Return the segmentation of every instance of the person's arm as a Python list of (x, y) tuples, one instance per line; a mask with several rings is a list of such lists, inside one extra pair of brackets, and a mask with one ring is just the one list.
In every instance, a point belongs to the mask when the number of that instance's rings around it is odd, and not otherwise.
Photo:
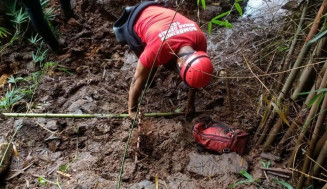
[(139, 60), (137, 64), (136, 70), (130, 86), (128, 104), (128, 110), (129, 114), (132, 119), (136, 116), (135, 115), (137, 109), (138, 101), (146, 82), (150, 72), (150, 70), (144, 67), (140, 60)]

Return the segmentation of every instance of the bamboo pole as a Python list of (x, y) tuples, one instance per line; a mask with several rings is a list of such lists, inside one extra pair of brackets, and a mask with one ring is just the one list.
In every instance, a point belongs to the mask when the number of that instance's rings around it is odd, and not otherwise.
[[(296, 145), (289, 160), (288, 165), (290, 168), (293, 164), (294, 158), (296, 154), (298, 148), (301, 144), (310, 125), (318, 109), (319, 105), (319, 104), (318, 100), (316, 100), (310, 110), (309, 115), (308, 115), (304, 124), (302, 128), (301, 127), (301, 131), (300, 135), (297, 140)], [(325, 88), (327, 83), (327, 70), (324, 75), (320, 87), (319, 85), (319, 89)]]
[(324, 134), (321, 136), (317, 143), (315, 147), (314, 153), (314, 157), (317, 157), (319, 154), (325, 142), (326, 140), (327, 142), (327, 130), (325, 130)]
[[(304, 58), (308, 52), (311, 46), (312, 45), (308, 45), (305, 43), (302, 48), (294, 64), (291, 72), (286, 80), (286, 81), (279, 96), (278, 95), (277, 103), (282, 101), (286, 95), (289, 91), (299, 71), (298, 67), (300, 67), (302, 63)], [(269, 135), (273, 132), (277, 133), (276, 132), (276, 130), (280, 130), (281, 124), (282, 126), (283, 121), (279, 118), (270, 131), (270, 134), (267, 136), (269, 137), (266, 141), (264, 145), (264, 149), (267, 149), (275, 138), (276, 136), (275, 134)], [(256, 144), (261, 144), (269, 130), (269, 128), (271, 124), (275, 117), (275, 110), (272, 110), (272, 115), (269, 116), (269, 120), (265, 126), (263, 130), (263, 136), (262, 134)], [(300, 23), (304, 21), (303, 20), (302, 16), (304, 16), (305, 18), (307, 6), (305, 6), (303, 11), (302, 12)], [(316, 28), (315, 30), (316, 26), (312, 26), (310, 32), (308, 33), (315, 33), (317, 29)], [(311, 36), (310, 38), (309, 34), (306, 39), (306, 41), (308, 41), (313, 37)], [(297, 31), (299, 30), (300, 33), (302, 27), (298, 27)], [(294, 43), (294, 47), (297, 41), (293, 41), (292, 44)], [(289, 58), (290, 59), (292, 53), (290, 51)], [(285, 60), (286, 64), (290, 60)]]
[(265, 138), (267, 133), (269, 132), (269, 128), (270, 128), (269, 126), (273, 123), (275, 116), (276, 112), (273, 110), (272, 110), (271, 114), (270, 114), (266, 124), (265, 127), (264, 127), (262, 132), (258, 133), (259, 135), (260, 133), (260, 136), (257, 142), (256, 141), (256, 145), (261, 145)]
[[(291, 97), (292, 100), (294, 101), (298, 98), (299, 94), (303, 89), (304, 85), (308, 82), (309, 78), (313, 71), (314, 66), (307, 66), (303, 71), (299, 79), (298, 84)], [(274, 125), (271, 130), (266, 141), (264, 145), (263, 150), (267, 150), (270, 146), (275, 140), (277, 136), (277, 134), (281, 129), (283, 124), (283, 120), (280, 118), (278, 118), (278, 120)], [(322, 53), (322, 49), (326, 43), (326, 42), (325, 38), (324, 40), (320, 40), (314, 50), (313, 54), (311, 55), (309, 60), (307, 64), (308, 65), (312, 64), (312, 62), (315, 58), (316, 57), (320, 57), (321, 53)], [(325, 21), (323, 29), (327, 28), (326, 27), (326, 20)], [(286, 110), (285, 113), (286, 116), (288, 114), (288, 110)]]
[(266, 124), (268, 119), (270, 122), (270, 117), (272, 117), (274, 116), (274, 112), (271, 113), (273, 114), (270, 114), (271, 110), (271, 103), (268, 102), (267, 106), (266, 107), (260, 123), (257, 129), (254, 137), (254, 141), (256, 141), (256, 145), (260, 145), (262, 142), (264, 138), (264, 134), (268, 132), (263, 129), (268, 128), (270, 127), (264, 127)]
[[(295, 101), (298, 97), (300, 92), (302, 92), (305, 85), (309, 82), (311, 82), (309, 79), (313, 72), (315, 67), (313, 66), (307, 66), (303, 71), (298, 81), (298, 83), (291, 97), (291, 99)], [(313, 53), (310, 57), (309, 62), (308, 60), (308, 65), (312, 63), (315, 58), (320, 57), (323, 49), (326, 43), (326, 38), (320, 40), (315, 48)], [(325, 19), (324, 25), (322, 28), (322, 30), (326, 30), (326, 23), (327, 19)]]
[[(16, 117), (35, 118), (41, 117), (44, 118), (120, 118), (129, 117), (129, 114), (69, 114), (49, 113), (3, 113), (4, 116), (11, 117)], [(185, 115), (185, 113), (183, 112), (175, 113), (177, 112), (169, 112), (165, 113), (160, 112), (156, 113), (146, 113), (141, 116), (148, 117), (157, 117), (172, 116), (176, 116)]]
[(320, 164), (321, 166), (324, 162), (327, 156), (327, 140), (326, 140), (320, 152), (315, 164), (314, 165), (312, 170), (313, 170), (312, 172), (313, 176), (318, 176), (318, 175), (320, 168)]
[(288, 93), (291, 88), (296, 77), (299, 71), (299, 69), (296, 69), (302, 64), (303, 60), (307, 54), (310, 49), (311, 45), (309, 44), (308, 43), (317, 32), (320, 21), (326, 9), (327, 0), (324, 0), (322, 3), (320, 8), (317, 14), (310, 30), (306, 38), (305, 43), (302, 48), (297, 58), (295, 64), (294, 62), (293, 68), (286, 81), (278, 98), (278, 102), (279, 101), (283, 100)]
[[(297, 29), (295, 33), (291, 44), (288, 52), (286, 56), (282, 70), (282, 71), (286, 70), (289, 66), (291, 58), (295, 48), (295, 46), (298, 40), (299, 35), (302, 30), (302, 28), (305, 18), (307, 14), (308, 5), (310, 4), (310, 0), (308, 0), (304, 5), (302, 11), (299, 24), (298, 25)], [(286, 73), (284, 73), (279, 77), (279, 81), (277, 84), (276, 91), (279, 91), (281, 86), (281, 84), (284, 80), (286, 75)]]
[[(319, 134), (324, 122), (326, 114), (327, 102), (327, 96), (325, 96), (323, 102), (321, 106), (319, 115), (317, 119), (317, 121), (315, 125), (311, 140), (310, 141), (306, 155), (307, 155), (303, 164), (302, 171), (302, 172), (306, 173), (308, 172), (310, 160), (309, 157), (311, 157), (317, 141), (318, 139)], [(304, 183), (304, 179), (305, 179), (304, 175), (301, 175), (297, 186), (300, 188), (302, 188)]]
[[(308, 105), (314, 97), (315, 95), (314, 91), (321, 85), (322, 78), (320, 77), (317, 78), (315, 82), (311, 89), (309, 94), (306, 99), (301, 109), (297, 115), (297, 116), (282, 138), (277, 146), (276, 153), (279, 154), (280, 154), (284, 145), (289, 139), (292, 135), (293, 136), (294, 131), (299, 125), (303, 124), (304, 120), (303, 119), (306, 113), (307, 113), (307, 109)], [(327, 68), (327, 61), (326, 61), (323, 67), (320, 71), (320, 75), (324, 74)]]

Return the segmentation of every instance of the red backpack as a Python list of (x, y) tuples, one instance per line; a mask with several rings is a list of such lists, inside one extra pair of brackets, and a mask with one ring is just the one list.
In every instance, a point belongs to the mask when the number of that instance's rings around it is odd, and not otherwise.
[(226, 124), (218, 121), (214, 121), (210, 118), (205, 117), (207, 118), (201, 120), (205, 120), (196, 124), (193, 129), (193, 135), (197, 143), (203, 147), (208, 150), (215, 151), (221, 153), (235, 152), (241, 155), (243, 154), (248, 138), (248, 134), (244, 131), (239, 129), (233, 130)]

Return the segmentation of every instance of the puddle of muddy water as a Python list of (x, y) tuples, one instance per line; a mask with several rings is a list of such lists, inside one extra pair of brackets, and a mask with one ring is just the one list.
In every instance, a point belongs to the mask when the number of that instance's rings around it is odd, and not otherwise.
[(254, 18), (263, 16), (264, 17), (268, 19), (275, 16), (284, 15), (286, 11), (280, 8), (288, 2), (288, 0), (249, 0), (245, 9), (243, 17), (249, 17)]

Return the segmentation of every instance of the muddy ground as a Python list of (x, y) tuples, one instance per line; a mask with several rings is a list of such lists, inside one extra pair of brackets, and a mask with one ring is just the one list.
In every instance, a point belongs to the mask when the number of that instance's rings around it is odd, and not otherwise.
[[(183, 116), (176, 117), (142, 118), (142, 133), (134, 132), (127, 153), (122, 182), (122, 188), (153, 188), (156, 173), (159, 178), (160, 188), (224, 188), (241, 178), (238, 173), (242, 167), (246, 169), (257, 178), (262, 177), (262, 172), (258, 169), (260, 160), (258, 150), (251, 141), (260, 118), (256, 111), (262, 88), (256, 79), (235, 78), (227, 80), (223, 76), (252, 76), (247, 66), (248, 62), (256, 73), (265, 72), (269, 64), (269, 58), (259, 58), (260, 49), (273, 37), (279, 28), (270, 23), (257, 23), (249, 17), (233, 21), (235, 27), (231, 29), (218, 28), (208, 38), (208, 52), (214, 64), (216, 76), (208, 86), (198, 92), (196, 98), (196, 111), (208, 110), (195, 118), (205, 115), (224, 122), (232, 126), (246, 130), (250, 133), (250, 142), (242, 159), (234, 153), (219, 155), (206, 152), (198, 152), (192, 134), (193, 121), (186, 121)], [(34, 105), (30, 112), (73, 113), (127, 113), (127, 102), (129, 86), (138, 59), (128, 49), (128, 47), (117, 44), (111, 27), (122, 10), (121, 1), (99, 1), (77, 0), (75, 8), (76, 17), (66, 22), (58, 16), (55, 23), (59, 28), (61, 41), (65, 44), (65, 54), (58, 56), (51, 52), (49, 59), (68, 69), (69, 73), (55, 69), (49, 70), (41, 79), (40, 84), (33, 99)], [(51, 181), (58, 180), (62, 188), (116, 188), (124, 151), (132, 123), (130, 118), (55, 119), (33, 118), (26, 119), (0, 118), (1, 138), (8, 141), (19, 124), (24, 123), (13, 141), (19, 152), (18, 157), (13, 157), (9, 172), (3, 183), (3, 188), (43, 188), (37, 180), (41, 176)], [(142, 107), (142, 112), (171, 112), (183, 108), (187, 97), (187, 89), (180, 80), (179, 76), (161, 67), (155, 78), (155, 83), (148, 91)], [(2, 74), (9, 73), (16, 77), (24, 76), (39, 69), (33, 62), (30, 53), (36, 48), (23, 42), (23, 44), (8, 48), (1, 59), (3, 65)], [(213, 169), (208, 172), (195, 167), (199, 162), (214, 162), (205, 169)], [(15, 106), (15, 111), (26, 112), (25, 102)], [(196, 20), (196, 10), (183, 9), (185, 14), (192, 15)], [(63, 166), (67, 167), (66, 172), (70, 177), (63, 176), (57, 173)], [(142, 135), (140, 149), (135, 148), (138, 135)], [(51, 2), (60, 16), (60, 9), (57, 1)], [(45, 188), (58, 188), (55, 185), (48, 183)], [(8, 83), (1, 90), (1, 94), (5, 93)], [(278, 66), (278, 57), (274, 66)], [(139, 155), (135, 163), (135, 154)], [(207, 26), (202, 25), (204, 32)]]

